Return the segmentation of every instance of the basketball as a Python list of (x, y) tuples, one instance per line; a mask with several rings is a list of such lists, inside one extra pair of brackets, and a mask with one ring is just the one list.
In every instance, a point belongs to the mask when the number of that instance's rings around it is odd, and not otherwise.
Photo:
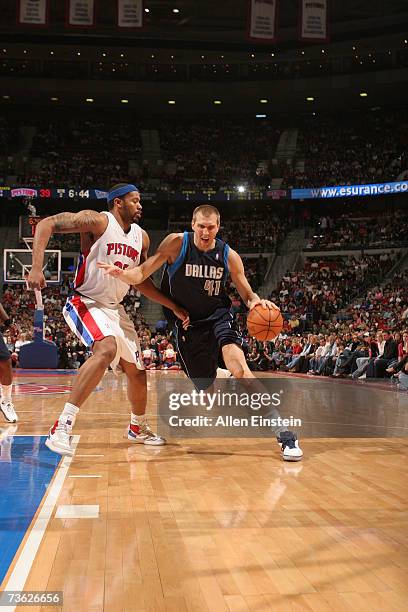
[(261, 341), (272, 340), (276, 338), (283, 328), (283, 319), (280, 310), (276, 307), (265, 309), (258, 303), (248, 314), (247, 319), (247, 326), (250, 335)]

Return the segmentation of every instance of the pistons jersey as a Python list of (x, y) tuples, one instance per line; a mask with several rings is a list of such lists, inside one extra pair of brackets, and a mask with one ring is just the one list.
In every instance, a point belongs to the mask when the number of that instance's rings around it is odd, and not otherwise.
[(93, 244), (89, 250), (81, 253), (78, 262), (74, 283), (74, 289), (83, 296), (87, 297), (109, 308), (115, 308), (122, 301), (129, 289), (129, 285), (116, 278), (104, 274), (103, 270), (97, 267), (97, 261), (115, 265), (123, 269), (133, 268), (139, 265), (143, 239), (142, 230), (137, 224), (131, 224), (130, 230), (126, 233), (111, 212), (103, 212), (108, 218), (108, 225), (104, 233)]
[[(229, 246), (220, 239), (216, 239), (215, 247), (208, 251), (201, 251), (194, 245), (194, 232), (184, 232), (182, 246), (179, 256), (173, 264), (167, 264), (163, 273), (161, 288), (164, 293), (189, 312), (191, 322), (210, 321), (217, 318), (232, 306), (226, 290), (226, 281), (229, 275), (228, 260)], [(166, 310), (166, 315), (170, 314)]]

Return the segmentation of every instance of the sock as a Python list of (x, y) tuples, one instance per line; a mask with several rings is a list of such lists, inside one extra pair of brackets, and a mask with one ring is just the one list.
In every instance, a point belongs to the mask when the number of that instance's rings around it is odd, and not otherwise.
[(131, 412), (130, 428), (133, 433), (139, 433), (141, 427), (143, 427), (146, 423), (146, 416), (145, 414), (141, 415), (136, 415), (132, 413)]
[(64, 406), (64, 408), (59, 418), (65, 420), (69, 425), (73, 426), (75, 422), (77, 413), (79, 412), (79, 408), (76, 406), (68, 402), (66, 402)]
[(11, 395), (12, 391), (12, 384), (8, 385), (1, 384), (1, 396), (4, 401), (10, 402), (12, 399)]

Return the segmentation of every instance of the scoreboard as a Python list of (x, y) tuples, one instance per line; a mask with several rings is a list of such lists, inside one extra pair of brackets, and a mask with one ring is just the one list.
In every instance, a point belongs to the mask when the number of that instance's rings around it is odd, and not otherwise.
[(64, 199), (106, 199), (107, 195), (106, 191), (93, 188), (82, 189), (72, 188), (38, 187), (40, 188), (15, 187), (15, 188), (2, 186), (0, 189), (0, 198), (29, 198)]

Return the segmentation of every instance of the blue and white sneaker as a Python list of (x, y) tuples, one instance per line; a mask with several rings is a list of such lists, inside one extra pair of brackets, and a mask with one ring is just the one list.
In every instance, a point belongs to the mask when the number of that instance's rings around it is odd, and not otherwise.
[(282, 453), (282, 457), (284, 461), (300, 461), (303, 456), (303, 452), (299, 446), (296, 434), (290, 431), (286, 431), (278, 433), (277, 440), (280, 446)]

